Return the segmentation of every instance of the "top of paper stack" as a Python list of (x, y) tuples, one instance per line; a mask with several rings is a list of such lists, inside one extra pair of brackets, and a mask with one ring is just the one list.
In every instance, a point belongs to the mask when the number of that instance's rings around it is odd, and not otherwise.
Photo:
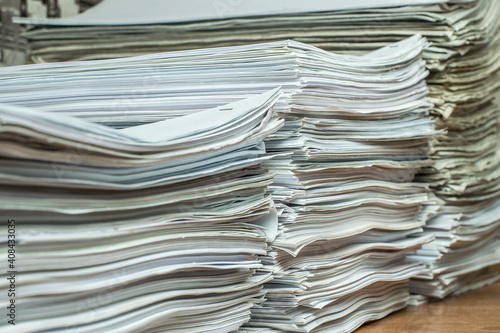
[[(311, 0), (307, 1), (289, 0), (276, 0), (272, 1), (262, 0), (247, 1), (239, 0), (217, 0), (213, 1), (199, 0), (170, 1), (160, 0), (144, 0), (139, 2), (131, 0), (105, 0), (96, 6), (81, 14), (70, 18), (45, 18), (41, 19), (23, 18), (16, 18), (14, 22), (22, 24), (57, 25), (128, 25), (151, 24), (212, 20), (242, 17), (300, 13), (372, 8), (379, 8), (396, 7), (404, 5), (420, 5), (450, 2), (449, 0), (410, 0), (406, 1), (400, 0), (393, 1), (375, 0), (352, 0), (348, 2), (340, 0)], [(452, 2), (471, 2), (466, 0)]]

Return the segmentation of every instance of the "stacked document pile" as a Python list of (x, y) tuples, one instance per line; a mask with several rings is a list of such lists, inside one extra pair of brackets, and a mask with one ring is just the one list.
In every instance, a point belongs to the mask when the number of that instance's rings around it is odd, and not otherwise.
[[(315, 69), (314, 74), (319, 78), (305, 77), (306, 84), (298, 93), (291, 96), (290, 111), (283, 131), (279, 131), (268, 139), (267, 146), (270, 151), (280, 152), (293, 148), (292, 160), (275, 159), (267, 163), (277, 174), (273, 187), (273, 196), (283, 210), (279, 220), (279, 232), (266, 261), (273, 265), (274, 280), (265, 285), (268, 300), (252, 309), (252, 318), (246, 327), (247, 331), (271, 329), (295, 332), (352, 331), (367, 321), (381, 318), (405, 306), (409, 297), (407, 286), (408, 279), (422, 272), (422, 265), (408, 265), (405, 256), (433, 238), (428, 235), (416, 236), (422, 229), (429, 211), (422, 210), (421, 203), (427, 200), (427, 186), (411, 182), (419, 167), (427, 164), (428, 140), (434, 133), (434, 126), (428, 113), (432, 106), (426, 98), (425, 63), (419, 58), (425, 43), (418, 35), (398, 44), (394, 44), (363, 57), (349, 57), (338, 75), (333, 67), (328, 73), (326, 65)], [(285, 129), (294, 134), (294, 141), (286, 137)], [(326, 78), (335, 76), (335, 80), (327, 82)], [(295, 123), (301, 124), (297, 130), (292, 127)], [(306, 67), (303, 73), (312, 76)], [(370, 59), (371, 65), (363, 64)]]
[[(270, 273), (275, 279), (266, 283), (267, 301), (254, 307), (251, 320), (244, 330), (278, 330), (306, 332), (328, 330), (331, 326), (350, 332), (366, 321), (377, 319), (405, 306), (409, 300), (408, 284), (410, 278), (424, 272), (421, 264), (407, 262), (405, 257), (433, 238), (429, 235), (420, 235), (428, 213), (436, 208), (429, 200), (426, 184), (411, 182), (421, 166), (428, 165), (429, 138), (435, 135), (434, 123), (428, 115), (432, 105), (427, 98), (425, 62), (420, 58), (427, 41), (417, 35), (361, 57), (336, 55), (305, 44), (288, 41), (236, 47), (175, 52), (120, 59), (21, 66), (1, 69), (1, 102), (39, 109), (53, 116), (71, 116), (127, 131), (135, 129), (131, 125), (196, 114), (208, 106), (214, 107), (279, 86), (284, 93), (274, 106), (274, 112), (285, 119), (284, 127), (266, 138), (266, 149), (276, 157), (264, 163), (277, 175), (270, 189), (277, 206), (279, 215), (278, 233), (266, 255), (258, 277), (266, 280)], [(219, 109), (230, 114), (235, 111), (224, 106)]]
[[(435, 69), (428, 81), (432, 98), (438, 112), (443, 115), (438, 121), (438, 127), (447, 129), (448, 134), (437, 138), (433, 144), (435, 165), (420, 176), (422, 180), (431, 184), (434, 191), (445, 203), (436, 217), (429, 221), (425, 232), (435, 234), (436, 241), (426, 246), (413, 259), (427, 264), (431, 271), (412, 282), (412, 289), (415, 293), (440, 298), (453, 293), (459, 293), (500, 280), (500, 139), (499, 132), (500, 99), (494, 99), (500, 85), (500, 8), (500, 1), (478, 1), (467, 6), (453, 8), (445, 16), (453, 23), (449, 26), (456, 32), (452, 42), (434, 43), (450, 55), (430, 63)], [(464, 19), (453, 21), (452, 17)]]
[(434, 184), (435, 193), (446, 201), (436, 216), (428, 221), (425, 231), (435, 235), (436, 241), (427, 245), (410, 260), (424, 262), (431, 268), (428, 273), (411, 282), (414, 292), (428, 296), (442, 298), (449, 294), (462, 292), (498, 281), (500, 277), (500, 145), (499, 124), (500, 104), (488, 103), (475, 108), (465, 103), (457, 107), (451, 117), (442, 122), (448, 129), (448, 135), (436, 139), (435, 166), (419, 177)]
[[(105, 0), (102, 4), (80, 16), (65, 20), (26, 21), (22, 22), (42, 24), (26, 34), (31, 43), (31, 58), (35, 61), (45, 61), (115, 57), (161, 50), (170, 50), (242, 44), (288, 38), (308, 43), (337, 53), (362, 54), (417, 33), (427, 38), (431, 43), (423, 55), (431, 74), (427, 80), (439, 128), (449, 132), (435, 140), (432, 158), (436, 163), (425, 170), (419, 179), (430, 185), (443, 204), (437, 215), (425, 228), (425, 233), (436, 236), (436, 241), (426, 246), (412, 259), (427, 263), (429, 272), (413, 282), (413, 292), (431, 297), (441, 297), (492, 282), (500, 278), (499, 270), (495, 268), (500, 261), (498, 249), (500, 222), (500, 160), (497, 130), (499, 106), (491, 101), (500, 85), (500, 2), (485, 0), (423, 1), (410, 1), (401, 6), (400, 2), (366, 1), (352, 1), (347, 4), (336, 1), (312, 1), (304, 8), (299, 1), (268, 1), (252, 8), (245, 2), (217, 2), (218, 6), (203, 8), (199, 2), (196, 10), (188, 11), (175, 7), (170, 10), (158, 10), (163, 4), (154, 0), (149, 1), (150, 8), (139, 9), (131, 2), (121, 17), (111, 16), (116, 7), (116, 0)], [(320, 125), (307, 122), (308, 127)]]
[[(273, 116), (272, 105), (279, 97), (280, 91), (276, 89), (248, 99), (183, 117), (119, 130), (32, 108), (0, 104), (0, 184), (0, 211), (3, 219), (15, 220), (18, 255), (9, 270), (17, 272), (15, 304), (18, 318), (14, 325), (1, 321), (1, 332), (165, 332), (227, 332), (235, 330), (250, 318), (250, 309), (254, 303), (263, 301), (262, 285), (273, 277), (260, 270), (263, 266), (258, 256), (266, 255), (269, 241), (276, 234), (277, 218), (267, 188), (274, 178), (261, 164), (271, 156), (264, 151), (263, 139), (283, 125), (283, 121)], [(9, 290), (5, 276), (0, 283), (2, 290)], [(2, 308), (11, 304), (2, 297)]]
[[(464, 15), (453, 15), (454, 6), (433, 4), (450, 2), (446, 0), (405, 0), (404, 4), (413, 6), (401, 6), (402, 1), (368, 0), (352, 0), (348, 2), (339, 0), (314, 0), (306, 2), (297, 0), (255, 0), (251, 2), (239, 0), (218, 0), (213, 2), (202, 0), (185, 0), (181, 2), (158, 0), (104, 0), (99, 4), (77, 16), (59, 19), (43, 19), (15, 18), (14, 23), (31, 24), (31, 28), (26, 34), (29, 44), (29, 59), (36, 62), (47, 62), (92, 59), (105, 59), (173, 50), (181, 50), (249, 44), (261, 41), (272, 41), (292, 39), (337, 52), (353, 52), (357, 50), (371, 50), (385, 46), (388, 39), (394, 42), (418, 32), (425, 36), (442, 42), (456, 37), (447, 22), (456, 23)], [(428, 50), (443, 58), (450, 52), (442, 53), (440, 49), (433, 46)], [(452, 2), (469, 4), (472, 0), (455, 0)]]

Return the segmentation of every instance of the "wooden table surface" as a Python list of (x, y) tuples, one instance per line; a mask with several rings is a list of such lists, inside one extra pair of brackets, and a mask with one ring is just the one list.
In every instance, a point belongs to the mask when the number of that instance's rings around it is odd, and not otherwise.
[(477, 332), (500, 333), (500, 282), (489, 286), (438, 302), (433, 302), (417, 307), (408, 307), (402, 310), (392, 314), (381, 320), (369, 323), (359, 329), (354, 333), (403, 333), (407, 332), (426, 333), (466, 333)]

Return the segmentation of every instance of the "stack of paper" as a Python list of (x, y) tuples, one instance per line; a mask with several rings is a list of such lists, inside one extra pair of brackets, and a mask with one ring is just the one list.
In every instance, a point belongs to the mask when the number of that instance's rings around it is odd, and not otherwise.
[[(366, 321), (380, 318), (407, 305), (409, 278), (422, 273), (422, 264), (406, 262), (406, 256), (433, 238), (428, 235), (416, 236), (421, 232), (431, 205), (421, 206), (429, 198), (426, 184), (411, 182), (421, 166), (428, 165), (429, 138), (435, 134), (434, 123), (428, 115), (432, 105), (426, 97), (428, 92), (424, 80), (428, 73), (421, 55), (428, 43), (417, 35), (361, 57), (336, 55), (305, 44), (289, 41), (245, 46), (166, 53), (122, 59), (25, 66), (1, 69), (1, 102), (39, 108), (53, 115), (69, 115), (127, 130), (130, 125), (193, 114), (206, 107), (228, 102), (278, 86), (283, 90), (283, 96), (276, 103), (274, 111), (285, 118), (285, 124), (280, 130), (269, 135), (266, 141), (267, 152), (279, 155), (264, 164), (277, 175), (270, 189), (279, 212), (279, 230), (271, 249), (263, 259), (261, 274), (272, 273), (275, 280), (266, 283), (267, 301), (256, 307), (246, 330), (320, 331), (333, 326), (351, 331)], [(219, 109), (229, 113), (234, 111), (226, 107)]]
[[(368, 0), (311, 0), (306, 3), (299, 0), (255, 0), (251, 2), (239, 0), (217, 0), (210, 2), (203, 0), (185, 0), (181, 2), (160, 0), (144, 0), (139, 3), (133, 0), (103, 0), (100, 4), (77, 16), (59, 19), (39, 19), (17, 18), (14, 22), (34, 25), (26, 35), (30, 45), (29, 58), (37, 62), (46, 62), (91, 59), (105, 59), (172, 50), (181, 50), (219, 46), (230, 46), (254, 43), (260, 41), (274, 41), (290, 38), (326, 49), (351, 52), (353, 47), (370, 50), (387, 45), (388, 36), (394, 42), (418, 32), (441, 41), (454, 34), (449, 29), (445, 34), (426, 23), (435, 23), (439, 27), (445, 26), (449, 18), (441, 18), (439, 5), (416, 7), (422, 5), (450, 2), (446, 0), (405, 0), (404, 4), (413, 6), (401, 7), (402, 1)], [(470, 0), (454, 0), (453, 3), (470, 3)], [(455, 22), (462, 17), (453, 17), (451, 22)], [(445, 6), (441, 11), (448, 11)]]
[(434, 190), (445, 202), (436, 216), (428, 221), (425, 232), (435, 234), (436, 241), (427, 245), (414, 256), (412, 260), (426, 263), (430, 269), (428, 273), (421, 276), (412, 282), (412, 289), (417, 293), (432, 297), (441, 298), (449, 294), (462, 292), (498, 281), (500, 277), (500, 150), (499, 122), (500, 106), (495, 103), (488, 103), (477, 108), (464, 106), (468, 109), (462, 111), (455, 110), (454, 114), (443, 122), (448, 128), (448, 134), (436, 140), (435, 166), (419, 177), (434, 184)]
[[(263, 300), (262, 285), (271, 279), (271, 273), (257, 272), (262, 266), (259, 256), (267, 254), (268, 243), (276, 233), (276, 216), (267, 187), (274, 177), (261, 164), (271, 156), (265, 153), (263, 139), (283, 125), (283, 121), (273, 116), (272, 106), (281, 93), (276, 89), (248, 99), (183, 117), (119, 130), (52, 113), (4, 104), (0, 105), (0, 184), (0, 210), (2, 218), (17, 221), (16, 240), (18, 255), (10, 268), (18, 276), (14, 300), (18, 316), (15, 326), (2, 321), (1, 332), (69, 331), (74, 332), (164, 332), (232, 332), (249, 319), (252, 305)], [(3, 278), (0, 282), (1, 289), (9, 290), (9, 280)], [(2, 298), (1, 304), (4, 309), (13, 302)], [(6, 237), (6, 229), (1, 231), (3, 241)]]
[[(414, 282), (414, 291), (432, 297), (439, 297), (499, 279), (500, 275), (493, 267), (500, 262), (500, 257), (497, 251), (500, 223), (498, 216), (500, 192), (500, 160), (497, 131), (499, 106), (491, 102), (500, 85), (500, 2), (484, 0), (422, 1), (401, 2), (371, 1), (308, 1), (263, 1), (252, 5), (239, 1), (216, 1), (203, 7), (203, 1), (183, 1), (190, 10), (161, 1), (149, 0), (148, 5), (128, 3), (121, 16), (114, 15), (118, 1), (106, 0), (83, 15), (65, 20), (21, 21), (43, 25), (34, 28), (26, 35), (31, 44), (31, 58), (36, 61), (45, 61), (115, 57), (157, 51), (232, 45), (289, 38), (312, 44), (337, 53), (362, 54), (417, 33), (427, 38), (433, 44), (424, 51), (424, 58), (431, 73), (427, 80), (439, 128), (449, 132), (434, 141), (433, 157), (435, 165), (426, 169), (420, 178), (423, 182), (430, 183), (434, 193), (443, 200), (443, 207), (425, 229), (426, 233), (436, 236), (437, 240), (424, 248), (414, 259), (427, 263), (430, 271)], [(168, 5), (168, 10), (158, 10)], [(309, 127), (318, 125), (308, 122)]]

